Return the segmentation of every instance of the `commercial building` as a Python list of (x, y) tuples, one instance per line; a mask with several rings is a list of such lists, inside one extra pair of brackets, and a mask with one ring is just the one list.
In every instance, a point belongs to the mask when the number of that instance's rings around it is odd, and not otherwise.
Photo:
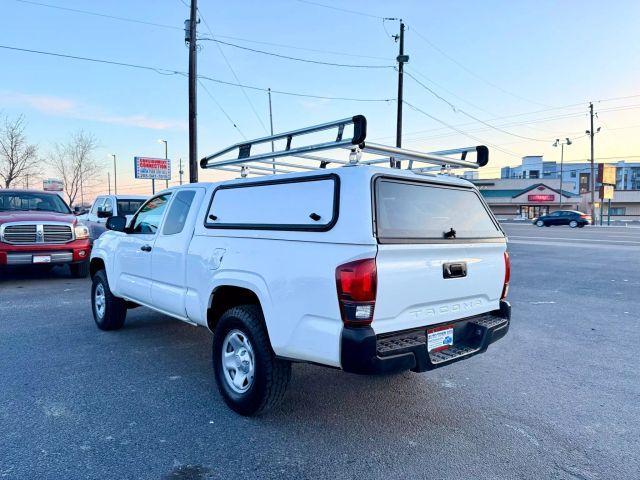
[[(596, 196), (596, 219), (599, 223), (601, 213), (603, 218), (603, 223), (606, 223), (608, 216), (613, 221), (621, 222), (640, 221), (640, 190), (615, 190), (613, 198), (610, 203), (607, 201), (600, 203)], [(579, 210), (584, 211), (589, 211), (591, 199), (589, 191), (581, 194)]]
[[(553, 161), (544, 161), (543, 156), (524, 156), (521, 165), (513, 167), (502, 167), (501, 172), (501, 179), (538, 179), (544, 181), (550, 179), (561, 179), (561, 166), (559, 162)], [(591, 167), (590, 162), (570, 163), (565, 162), (562, 166), (562, 189), (577, 194), (588, 192), (590, 183)], [(616, 165), (616, 190), (640, 190), (640, 163), (630, 163), (623, 160), (615, 162), (606, 162), (610, 165)], [(597, 163), (594, 168), (597, 176)], [(600, 187), (596, 181), (596, 190)]]
[(560, 190), (560, 179), (554, 179), (541, 180), (535, 178), (531, 179), (479, 179), (473, 181), (498, 219), (530, 219), (559, 210), (577, 210), (581, 203), (581, 196), (566, 190)]

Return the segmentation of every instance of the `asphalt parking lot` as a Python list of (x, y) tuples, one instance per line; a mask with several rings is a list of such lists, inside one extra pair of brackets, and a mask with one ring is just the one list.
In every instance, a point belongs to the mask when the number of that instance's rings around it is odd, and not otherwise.
[(211, 366), (209, 333), (142, 308), (130, 311), (124, 330), (104, 333), (94, 327), (89, 300), (90, 281), (70, 279), (63, 269), (52, 273), (5, 273), (0, 282), (0, 478), (15, 479), (130, 479), (279, 478), (588, 479), (637, 478), (640, 470), (640, 317), (640, 228), (539, 228), (526, 224), (509, 224), (512, 277), (510, 297), (514, 309), (510, 333), (483, 355), (426, 374), (362, 377), (311, 365), (296, 365), (284, 405), (260, 418), (242, 418), (228, 409), (216, 391)]

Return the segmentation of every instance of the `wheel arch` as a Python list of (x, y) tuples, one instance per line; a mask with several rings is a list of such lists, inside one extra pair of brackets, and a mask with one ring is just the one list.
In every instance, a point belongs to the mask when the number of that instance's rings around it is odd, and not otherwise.
[(99, 257), (95, 257), (90, 260), (90, 277), (93, 278), (98, 271), (103, 270), (106, 272), (106, 265), (103, 259)]
[(248, 286), (243, 286), (231, 284), (224, 284), (216, 287), (211, 293), (209, 299), (206, 319), (209, 330), (213, 333), (220, 318), (225, 311), (236, 306), (250, 304), (258, 307), (262, 315), (264, 321), (265, 314), (262, 302), (258, 293)]

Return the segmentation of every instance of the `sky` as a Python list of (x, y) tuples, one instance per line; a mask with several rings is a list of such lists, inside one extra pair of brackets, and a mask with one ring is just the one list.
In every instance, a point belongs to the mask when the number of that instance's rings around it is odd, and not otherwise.
[[(523, 155), (544, 155), (546, 160), (559, 160), (559, 149), (552, 147), (553, 139), (569, 137), (575, 141), (565, 151), (565, 162), (578, 161), (589, 157), (588, 103), (593, 100), (596, 117), (596, 158), (640, 160), (640, 1), (617, 0), (613, 2), (529, 0), (514, 1), (353, 1), (317, 0), (230, 1), (199, 0), (199, 34), (241, 46), (316, 61), (367, 67), (339, 67), (284, 59), (203, 40), (198, 55), (199, 74), (224, 81), (275, 90), (321, 96), (380, 100), (373, 103), (272, 94), (274, 131), (278, 132), (359, 114), (368, 117), (368, 139), (391, 144), (395, 142), (397, 73), (392, 67), (399, 48), (392, 37), (400, 22), (382, 17), (402, 18), (406, 24), (405, 51), (411, 57), (405, 71), (403, 147), (428, 151), (482, 144), (490, 146), (490, 164), (479, 173), (483, 177), (499, 177), (500, 167), (519, 164)], [(102, 174), (87, 187), (86, 197), (107, 192), (107, 171), (112, 172), (111, 154), (116, 154), (119, 193), (150, 193), (150, 181), (133, 179), (133, 156), (165, 156), (161, 139), (167, 140), (174, 173), (171, 184), (178, 183), (177, 162), (188, 158), (188, 85), (184, 75), (48, 56), (0, 48), (0, 115), (25, 115), (28, 139), (37, 145), (44, 160), (54, 145), (80, 129), (94, 134), (100, 145), (94, 155), (104, 166)], [(181, 72), (188, 70), (188, 52), (184, 42), (183, 21), (189, 17), (188, 0), (107, 0), (99, 2), (72, 0), (0, 0), (0, 45), (139, 65)], [(269, 127), (267, 94), (263, 91), (224, 85), (203, 79), (198, 98), (199, 158), (246, 138), (264, 137)], [(225, 178), (225, 174), (200, 170), (202, 181)], [(69, 9), (89, 11), (100, 15), (83, 14)], [(43, 176), (51, 174), (44, 165)]]

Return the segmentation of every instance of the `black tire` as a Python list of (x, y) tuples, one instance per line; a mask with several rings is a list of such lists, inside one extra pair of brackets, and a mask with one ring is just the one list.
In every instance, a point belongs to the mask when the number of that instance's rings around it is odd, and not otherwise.
[[(113, 295), (110, 290), (105, 270), (100, 270), (94, 275), (91, 293), (92, 310), (95, 322), (99, 329), (107, 331), (120, 329), (123, 325), (125, 321), (127, 312), (126, 301)], [(104, 299), (104, 308), (103, 311), (97, 303), (97, 299), (96, 292), (101, 289)]]
[(90, 270), (90, 266), (89, 261), (83, 261), (83, 262), (71, 264), (69, 265), (71, 276), (74, 278), (85, 278), (89, 276)]
[[(246, 416), (258, 415), (276, 406), (282, 401), (291, 376), (291, 362), (277, 359), (272, 349), (261, 311), (256, 305), (242, 305), (231, 308), (224, 313), (218, 322), (214, 333), (212, 353), (215, 379), (219, 390), (226, 404), (237, 413)], [(244, 337), (251, 349), (252, 369), (253, 374), (252, 381), (246, 385), (246, 391), (238, 392), (231, 385), (232, 381), (226, 378), (230, 373), (223, 363), (223, 347), (227, 342), (228, 336), (234, 333)]]
[(545, 221), (539, 220), (537, 221), (536, 222), (536, 226), (541, 227), (546, 226), (544, 222)]
[(578, 227), (579, 224), (578, 223), (576, 220), (571, 220), (569, 223), (570, 228), (574, 228)]

